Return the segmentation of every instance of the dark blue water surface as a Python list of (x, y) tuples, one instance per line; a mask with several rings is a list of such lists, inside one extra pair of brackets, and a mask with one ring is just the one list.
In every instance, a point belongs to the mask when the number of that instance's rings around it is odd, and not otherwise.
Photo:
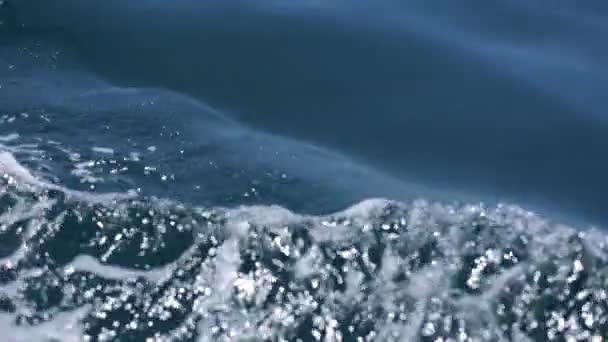
[(96, 2), (58, 1), (41, 7), (36, 1), (19, 12), (32, 30), (57, 33), (59, 37), (68, 39), (90, 71), (121, 86), (160, 87), (192, 96), (247, 125), (270, 132), (325, 146), (398, 177), (440, 188), (551, 208), (593, 222), (606, 221), (607, 165), (603, 153), (607, 141), (605, 113), (608, 76), (608, 56), (606, 6), (590, 2), (502, 1), (490, 5), (480, 0), (455, 5), (445, 1), (378, 2), (374, 4), (362, 2), (323, 4), (277, 1), (260, 4), (246, 1), (230, 3), (180, 0), (176, 2), (146, 1), (126, 5), (119, 1)]
[(0, 245), (0, 328), (11, 341), (316, 341), (546, 341), (600, 341), (608, 335), (608, 237), (608, 158), (608, 5), (601, 1), (539, 0), (312, 1), (78, 0), (0, 0)]

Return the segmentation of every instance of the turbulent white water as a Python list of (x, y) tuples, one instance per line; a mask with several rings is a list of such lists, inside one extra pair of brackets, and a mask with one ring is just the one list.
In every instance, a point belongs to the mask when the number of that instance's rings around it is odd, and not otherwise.
[(574, 222), (606, 222), (606, 131), (603, 90), (608, 82), (602, 6), (581, 2), (574, 13), (565, 0), (549, 11), (539, 4), (510, 0), (490, 5), (470, 0), (471, 6), (416, 1), (346, 2), (226, 1), (106, 1), (0, 2), (0, 320), (1, 342), (102, 341), (443, 341), (603, 341), (608, 335), (608, 241), (607, 231)]
[[(141, 341), (151, 338), (156, 341), (265, 340), (413, 340), (432, 341), (565, 340), (598, 341), (608, 332), (607, 294), (608, 238), (602, 231), (582, 231), (559, 225), (515, 206), (449, 205), (420, 200), (406, 203), (377, 199), (366, 200), (343, 211), (324, 216), (301, 215), (277, 206), (199, 207), (146, 197), (124, 198), (70, 196), (71, 190), (48, 185), (15, 159), (10, 152), (2, 152), (2, 194), (0, 284), (0, 325), (11, 334), (8, 341), (100, 340)], [(19, 148), (18, 138), (3, 150)]]

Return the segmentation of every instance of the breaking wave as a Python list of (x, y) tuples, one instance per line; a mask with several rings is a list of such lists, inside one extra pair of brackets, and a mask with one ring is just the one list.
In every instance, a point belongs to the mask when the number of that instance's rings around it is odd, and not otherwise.
[[(605, 26), (599, 4), (580, 5), (574, 14), (569, 1), (555, 3), (559, 11), (547, 13), (537, 5), (514, 0), (477, 8), (451, 4), (437, 11), (419, 1), (372, 4), (336, 1), (325, 7), (313, 2), (199, 2), (190, 0), (126, 2), (0, 0), (0, 330), (8, 342), (93, 341), (582, 341), (602, 342), (608, 335), (608, 236), (605, 231), (562, 221), (580, 215), (585, 222), (606, 221), (606, 108)], [(500, 204), (503, 196), (520, 205)]]
[[(425, 341), (573, 340), (598, 341), (608, 334), (608, 239), (603, 232), (579, 230), (557, 224), (517, 206), (451, 205), (419, 200), (406, 203), (373, 198), (329, 215), (302, 215), (278, 206), (204, 207), (133, 193), (86, 193), (54, 185), (19, 162), (50, 152), (20, 142), (21, 137), (14, 135), (2, 138), (0, 198), (0, 327), (10, 334), (10, 341), (145, 341), (279, 340), (324, 341), (420, 340)], [(94, 183), (105, 173), (103, 161), (74, 168), (81, 181)], [(130, 160), (107, 149), (93, 151), (120, 160)], [(74, 154), (56, 144), (55, 148), (74, 158)], [(122, 166), (106, 161), (116, 170)]]

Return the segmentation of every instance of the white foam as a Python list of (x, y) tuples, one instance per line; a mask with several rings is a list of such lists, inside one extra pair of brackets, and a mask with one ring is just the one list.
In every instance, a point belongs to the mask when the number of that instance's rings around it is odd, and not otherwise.
[(19, 134), (15, 133), (10, 133), (12, 134), (4, 135), (0, 135), (0, 141), (3, 142), (8, 142), (13, 141), (19, 138)]
[(81, 322), (90, 309), (87, 305), (74, 311), (57, 313), (51, 320), (35, 326), (23, 325), (15, 325), (13, 315), (0, 314), (0, 329), (3, 333), (2, 340), (8, 342), (47, 342), (51, 341), (74, 342), (80, 342), (84, 340), (84, 330)]
[(10, 152), (4, 151), (0, 151), (0, 172), (13, 177), (19, 182), (27, 183), (31, 185), (39, 186), (43, 186), (44, 182), (41, 182), (32, 175), (29, 170), (28, 170), (20, 164)]
[[(14, 253), (6, 257), (0, 259), (0, 264), (9, 265), (16, 265), (26, 254), (29, 250), (28, 241), (34, 237), (43, 225), (42, 223), (46, 221), (44, 214), (55, 202), (47, 199), (41, 198), (41, 200), (34, 203), (25, 203), (23, 200), (19, 199), (16, 205), (0, 216), (0, 224), (8, 226), (16, 222), (23, 220), (27, 222), (25, 226), (25, 232), (22, 239), (23, 243), (21, 245)], [(60, 221), (64, 218), (61, 214), (56, 220)], [(47, 222), (49, 227), (53, 224)]]
[[(445, 265), (436, 265), (421, 270), (413, 274), (410, 278), (410, 283), (407, 289), (407, 293), (417, 300), (415, 305), (415, 309), (410, 315), (408, 322), (402, 329), (401, 336), (404, 341), (413, 341), (417, 337), (423, 322), (426, 308), (428, 304), (429, 297), (436, 291), (439, 286), (444, 285), (444, 283), (440, 281), (444, 275), (445, 269)], [(389, 296), (386, 300), (390, 301)], [(390, 305), (390, 302), (385, 305)]]
[[(509, 228), (500, 233), (502, 238), (515, 234), (530, 234), (533, 261), (549, 255), (546, 249), (565, 245), (575, 229), (554, 225), (534, 214), (517, 207), (501, 206), (495, 209), (476, 204), (459, 207), (419, 201), (409, 204), (379, 199), (368, 199), (339, 212), (324, 216), (301, 215), (279, 206), (245, 206), (234, 209), (218, 208), (207, 209), (199, 208), (203, 217), (210, 209), (224, 219), (227, 238), (204, 263), (193, 285), (197, 296), (192, 313), (193, 321), (201, 317), (217, 315), (219, 321), (235, 327), (233, 333), (255, 336), (264, 335), (245, 324), (251, 322), (271, 325), (292, 313), (280, 303), (274, 307), (268, 317), (260, 318), (258, 311), (236, 310), (233, 304), (234, 296), (251, 303), (258, 303), (257, 298), (262, 298), (265, 285), (260, 274), (253, 275), (239, 273), (242, 242), (248, 238), (252, 227), (263, 227), (278, 234), (278, 245), (287, 227), (300, 224), (309, 228), (315, 242), (306, 255), (296, 257), (295, 277), (299, 279), (312, 278), (317, 270), (323, 273), (323, 265), (317, 265), (317, 260), (323, 262), (318, 247), (320, 242), (340, 243), (357, 237), (363, 227), (377, 224), (386, 208), (395, 206), (397, 212), (403, 213), (404, 238), (412, 239), (414, 246), (418, 237), (433, 233), (439, 222), (446, 222), (439, 248), (445, 255), (422, 269), (412, 269), (405, 284), (394, 281), (395, 275), (404, 268), (404, 258), (389, 248), (385, 250), (382, 266), (372, 284), (375, 298), (392, 313), (396, 313), (394, 298), (408, 297), (413, 299), (411, 311), (407, 312), (407, 321), (400, 325), (379, 319), (376, 337), (380, 340), (392, 333), (398, 333), (404, 340), (415, 339), (426, 325), (427, 303), (437, 294), (444, 294), (450, 289), (456, 264), (461, 256), (458, 246), (467, 230), (460, 224), (476, 217), (488, 217), (492, 222), (506, 223)], [(89, 255), (80, 255), (62, 270), (65, 274), (80, 271), (95, 274), (104, 278), (122, 281), (141, 277), (157, 285), (168, 279), (178, 270), (183, 261), (189, 262), (193, 247), (172, 264), (145, 271), (104, 264)], [(493, 276), (484, 277), (483, 294), (476, 296), (463, 295), (463, 299), (452, 302), (460, 309), (471, 313), (463, 316), (467, 319), (490, 309), (490, 305), (509, 281), (521, 273), (526, 264), (522, 264)], [(75, 192), (40, 180), (17, 161), (9, 151), (0, 155), (0, 170), (21, 181), (41, 187), (60, 189), (69, 195), (86, 196), (90, 194)], [(31, 233), (40, 224), (37, 220), (53, 202), (42, 200), (34, 206), (18, 197), (19, 203), (0, 217), (0, 222), (9, 223), (25, 218), (32, 222)], [(360, 292), (361, 274), (352, 269), (346, 280), (348, 291), (340, 295), (344, 300), (361, 301), (367, 300)], [(151, 199), (154, 208), (174, 207), (175, 201)], [(35, 340), (49, 331), (41, 328), (17, 341)], [(211, 320), (202, 319), (198, 326), (200, 333), (209, 335)], [(596, 240), (588, 242), (596, 247), (594, 254), (603, 255), (603, 250), (595, 245), (600, 242)], [(6, 294), (16, 294), (16, 284), (4, 288)], [(496, 326), (489, 316), (480, 326), (486, 323)], [(332, 314), (330, 304), (323, 304), (328, 306), (329, 318)], [(0, 328), (7, 326), (2, 320), (0, 316)], [(461, 234), (449, 235), (457, 229)], [(14, 263), (16, 255), (7, 260)], [(44, 327), (55, 327), (53, 322)], [(130, 205), (124, 201), (118, 205)], [(328, 293), (329, 298), (336, 293)]]
[(230, 231), (231, 233), (242, 236), (246, 233), (250, 226), (250, 223), (254, 223), (259, 226), (264, 226), (269, 228), (278, 227), (284, 227), (294, 222), (298, 222), (306, 219), (306, 217), (295, 213), (285, 208), (278, 206), (245, 206), (235, 209), (226, 210), (225, 215), (228, 220), (226, 226)]
[[(72, 260), (64, 269), (64, 273), (68, 274), (79, 271), (95, 274), (106, 279), (117, 280), (121, 281), (138, 278), (143, 278), (152, 283), (157, 284), (169, 278), (175, 271), (178, 267), (178, 261), (168, 264), (164, 266), (144, 271), (140, 270), (135, 270), (112, 265), (103, 264), (98, 260), (88, 255), (79, 255)], [(187, 259), (194, 249), (191, 248), (182, 255), (178, 260)]]
[(215, 295), (219, 297), (225, 303), (231, 294), (231, 290), (238, 279), (238, 267), (240, 260), (239, 244), (237, 239), (232, 238), (228, 240), (218, 248), (217, 256), (215, 259), (215, 288), (214, 286)]
[(375, 214), (380, 210), (384, 208), (392, 202), (386, 199), (376, 198), (372, 198), (370, 199), (366, 199), (351, 206), (347, 208), (339, 214), (346, 216), (350, 218), (359, 218), (365, 220), (367, 220)]
[(60, 191), (73, 198), (91, 203), (107, 203), (136, 197), (137, 194), (133, 192), (121, 193), (92, 193), (68, 189), (62, 186), (41, 180), (36, 177), (26, 168), (17, 161), (12, 153), (5, 151), (0, 151), (0, 172), (4, 173), (5, 177), (12, 177), (12, 180), (22, 185), (28, 185), (34, 188)]
[(70, 173), (79, 178), (82, 183), (96, 183), (103, 182), (103, 178), (94, 176), (93, 172), (89, 168), (95, 165), (95, 161), (85, 161), (83, 162), (79, 162), (74, 165), (74, 169)]
[(112, 148), (104, 147), (93, 147), (91, 151), (103, 154), (107, 154), (111, 155), (114, 154), (114, 150)]

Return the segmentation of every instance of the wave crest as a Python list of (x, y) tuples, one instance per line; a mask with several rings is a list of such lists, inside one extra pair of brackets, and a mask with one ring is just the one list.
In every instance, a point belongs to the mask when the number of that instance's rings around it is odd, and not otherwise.
[(301, 215), (277, 206), (199, 207), (148, 197), (94, 201), (72, 196), (60, 189), (23, 187), (4, 176), (2, 183), (0, 294), (1, 325), (31, 340), (49, 340), (58, 322), (71, 322), (73, 336), (98, 340), (225, 340), (234, 338), (264, 340), (450, 340), (544, 340), (565, 338), (596, 339), (608, 333), (606, 298), (608, 256), (606, 235), (596, 231), (580, 231), (556, 224), (516, 206), (448, 205), (420, 200), (406, 203), (377, 199), (366, 200), (343, 211), (323, 216)]

